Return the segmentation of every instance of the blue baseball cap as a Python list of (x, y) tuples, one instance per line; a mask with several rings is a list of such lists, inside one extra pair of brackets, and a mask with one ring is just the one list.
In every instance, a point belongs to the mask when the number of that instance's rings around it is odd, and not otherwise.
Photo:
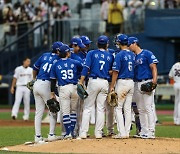
[(135, 37), (129, 37), (128, 40), (128, 46), (132, 45), (130, 44), (138, 43), (140, 41)]
[(81, 48), (85, 48), (86, 46), (83, 44), (81, 39), (77, 37), (73, 37), (71, 40), (71, 44), (73, 45), (77, 45)]
[(91, 43), (92, 42), (89, 38), (88, 36), (81, 36), (80, 39), (81, 39), (83, 44), (87, 45)]
[(65, 53), (70, 52), (70, 48), (67, 44), (63, 44), (60, 48), (60, 53)]
[(54, 42), (52, 46), (52, 51), (56, 51), (61, 49), (59, 48), (64, 44), (62, 42), (58, 41), (56, 42)]
[(127, 45), (128, 43), (128, 36), (124, 34), (119, 34), (117, 35), (116, 35), (115, 39), (115, 43), (120, 42), (118, 43), (123, 44)]
[(107, 36), (103, 35), (101, 35), (98, 39), (98, 44), (108, 44), (109, 42), (109, 38)]

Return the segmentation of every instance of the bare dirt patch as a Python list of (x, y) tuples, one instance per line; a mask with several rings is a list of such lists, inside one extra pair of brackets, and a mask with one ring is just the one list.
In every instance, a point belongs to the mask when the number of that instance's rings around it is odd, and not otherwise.
[(131, 138), (129, 139), (103, 139), (99, 140), (95, 139), (77, 140), (62, 140), (54, 142), (50, 142), (46, 144), (38, 145), (19, 145), (10, 147), (6, 147), (11, 151), (15, 151), (34, 152), (38, 152), (57, 153), (112, 153), (118, 153), (127, 154), (132, 153), (137, 154), (141, 153), (146, 154), (151, 153), (155, 154), (159, 153), (163, 154), (170, 153), (180, 153), (180, 139), (168, 138), (147, 139), (139, 139)]

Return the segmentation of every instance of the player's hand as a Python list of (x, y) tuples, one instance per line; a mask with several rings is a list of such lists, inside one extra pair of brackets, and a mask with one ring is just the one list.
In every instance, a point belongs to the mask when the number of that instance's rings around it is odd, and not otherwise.
[(14, 90), (15, 92), (14, 87), (11, 87), (10, 91), (12, 95), (13, 93), (14, 95)]
[(114, 88), (111, 87), (110, 90), (110, 92), (114, 91)]
[(51, 100), (53, 97), (56, 101), (56, 97), (54, 92), (51, 92), (51, 98), (50, 96)]

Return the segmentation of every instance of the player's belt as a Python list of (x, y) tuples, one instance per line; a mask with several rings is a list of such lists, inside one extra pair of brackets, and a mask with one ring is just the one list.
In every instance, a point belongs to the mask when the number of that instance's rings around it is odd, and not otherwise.
[(50, 80), (44, 79), (38, 79), (37, 80), (44, 81), (48, 81)]
[(151, 79), (153, 78), (148, 78), (140, 80), (135, 80), (135, 82), (139, 82), (146, 81)]
[(90, 77), (93, 79), (100, 79), (109, 80), (107, 78), (97, 77)]
[(128, 80), (134, 80), (131, 78), (119, 78), (117, 79)]

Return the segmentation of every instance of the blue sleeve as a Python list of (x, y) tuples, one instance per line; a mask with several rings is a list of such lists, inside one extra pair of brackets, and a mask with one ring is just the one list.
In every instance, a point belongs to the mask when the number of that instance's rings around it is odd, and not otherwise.
[(113, 65), (112, 70), (116, 71), (120, 72), (119, 71), (121, 67), (121, 59), (119, 54), (117, 55), (115, 56), (117, 57), (115, 57)]
[(155, 56), (152, 52), (148, 52), (147, 55), (147, 60), (149, 65), (152, 64), (157, 64), (159, 62)]
[(41, 64), (41, 60), (43, 56), (43, 54), (40, 58), (39, 56), (39, 59), (35, 62), (33, 66), (33, 70), (34, 70), (38, 71), (40, 68)]
[(83, 76), (87, 76), (89, 69), (90, 71), (92, 60), (91, 62), (91, 58), (92, 52), (91, 51), (87, 53), (89, 54), (87, 54), (85, 62), (83, 68), (81, 76), (82, 75)]
[(81, 62), (77, 61), (74, 63), (76, 63), (78, 72), (81, 72), (83, 68), (83, 64)]
[(56, 64), (54, 64), (51, 69), (50, 74), (50, 79), (57, 79), (56, 70)]

